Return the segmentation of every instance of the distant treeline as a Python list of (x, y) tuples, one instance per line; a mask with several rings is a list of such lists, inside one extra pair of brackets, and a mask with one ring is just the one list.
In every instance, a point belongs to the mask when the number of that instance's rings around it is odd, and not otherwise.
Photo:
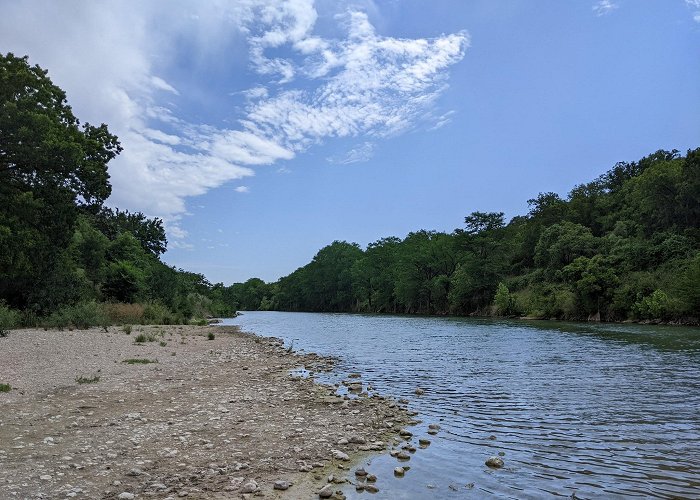
[(107, 163), (122, 151), (116, 136), (109, 133), (106, 125), (80, 124), (67, 103), (65, 93), (51, 82), (46, 72), (37, 66), (30, 66), (26, 58), (0, 54), (0, 329), (21, 325), (75, 326), (115, 322), (183, 322), (195, 317), (232, 314), (231, 302), (223, 299), (223, 285), (211, 285), (204, 276), (169, 267), (159, 259), (167, 244), (162, 220), (147, 218), (144, 214), (111, 209), (103, 206), (111, 191)]
[(677, 151), (659, 151), (633, 163), (622, 162), (591, 182), (574, 187), (565, 200), (550, 191), (528, 201), (530, 212), (505, 222), (503, 213), (473, 212), (464, 219), (464, 227), (449, 233), (422, 230), (410, 233), (406, 238), (384, 237), (363, 250), (358, 244), (336, 241), (320, 250), (310, 263), (270, 285), (256, 278), (233, 286), (226, 292), (238, 310), (265, 310), (521, 316), (575, 320), (659, 320), (697, 323), (700, 312), (700, 148), (681, 156)]

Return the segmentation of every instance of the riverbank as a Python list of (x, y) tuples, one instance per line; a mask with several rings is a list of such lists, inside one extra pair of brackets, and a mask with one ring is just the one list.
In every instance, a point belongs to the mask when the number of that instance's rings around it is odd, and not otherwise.
[(255, 337), (232, 327), (155, 326), (134, 328), (129, 335), (121, 328), (64, 331), (29, 329), (12, 331), (7, 338), (0, 339), (0, 383), (11, 385), (12, 390), (0, 394), (0, 498), (237, 498), (263, 495), (268, 498), (314, 498), (332, 473), (337, 481), (353, 480), (352, 468), (364, 454), (383, 451), (408, 419), (407, 411), (393, 402), (376, 396), (346, 399), (337, 395), (334, 387), (315, 383), (312, 379), (289, 376), (290, 371), (302, 366), (311, 371), (329, 370), (334, 360), (310, 354), (298, 355), (287, 352), (278, 339)]

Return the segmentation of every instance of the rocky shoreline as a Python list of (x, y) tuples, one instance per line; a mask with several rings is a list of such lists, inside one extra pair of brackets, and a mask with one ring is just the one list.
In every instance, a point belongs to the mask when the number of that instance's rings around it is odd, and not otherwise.
[(127, 500), (137, 498), (344, 498), (340, 490), (347, 482), (371, 492), (381, 488), (381, 479), (356, 466), (367, 454), (391, 451), (392, 456), (412, 451), (397, 449), (408, 432), (403, 427), (415, 423), (404, 405), (368, 392), (358, 373), (344, 384), (354, 397), (338, 395), (337, 388), (292, 373), (302, 366), (310, 373), (331, 369), (334, 360), (311, 354), (297, 355), (284, 348), (281, 340), (242, 333), (235, 327), (155, 326), (134, 328), (130, 335), (122, 328), (61, 331), (30, 329), (12, 331), (9, 337), (0, 339), (0, 383), (9, 384), (13, 389), (0, 395), (0, 498), (98, 498)]

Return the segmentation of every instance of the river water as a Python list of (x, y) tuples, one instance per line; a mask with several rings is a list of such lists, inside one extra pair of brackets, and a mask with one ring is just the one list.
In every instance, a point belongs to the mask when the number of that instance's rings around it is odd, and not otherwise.
[[(700, 328), (482, 320), (477, 319), (268, 312), (248, 312), (224, 322), (260, 335), (280, 337), (295, 349), (340, 357), (341, 362), (324, 381), (337, 381), (356, 371), (382, 395), (409, 399), (409, 408), (418, 412), (423, 423), (411, 428), (415, 437), (428, 436), (433, 441), (428, 448), (418, 450), (407, 464), (411, 468), (402, 479), (392, 476), (397, 460), (385, 454), (368, 460), (367, 469), (378, 476), (379, 493), (372, 495), (345, 488), (348, 498), (416, 499), (496, 498), (700, 498)], [(486, 458), (501, 453), (506, 466), (496, 470), (484, 466)], [(425, 435), (430, 422), (441, 424), (438, 436)], [(427, 389), (423, 396), (414, 395), (417, 386)]]

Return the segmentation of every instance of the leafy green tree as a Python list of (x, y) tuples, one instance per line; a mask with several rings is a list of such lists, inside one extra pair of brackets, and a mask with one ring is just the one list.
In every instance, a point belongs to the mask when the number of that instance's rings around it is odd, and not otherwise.
[(51, 82), (46, 72), (37, 66), (30, 66), (26, 57), (20, 58), (8, 54), (0, 57), (0, 201), (0, 295), (15, 307), (27, 308), (32, 297), (49, 296), (62, 290), (39, 290), (43, 285), (60, 287), (70, 285), (45, 279), (49, 275), (58, 276), (57, 269), (63, 251), (69, 244), (78, 214), (78, 206), (97, 207), (111, 194), (106, 164), (121, 150), (116, 137), (109, 133), (106, 126), (80, 125), (67, 103), (65, 93)]

